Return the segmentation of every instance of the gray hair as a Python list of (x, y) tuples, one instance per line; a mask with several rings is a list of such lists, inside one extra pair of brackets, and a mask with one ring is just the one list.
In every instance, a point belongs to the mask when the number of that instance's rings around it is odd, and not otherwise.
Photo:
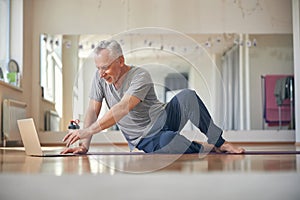
[(100, 42), (99, 43), (94, 50), (95, 55), (99, 55), (99, 54), (102, 50), (106, 49), (110, 52), (109, 54), (110, 58), (115, 59), (119, 58), (118, 57), (123, 55), (122, 49), (119, 43), (115, 40), (104, 40)]

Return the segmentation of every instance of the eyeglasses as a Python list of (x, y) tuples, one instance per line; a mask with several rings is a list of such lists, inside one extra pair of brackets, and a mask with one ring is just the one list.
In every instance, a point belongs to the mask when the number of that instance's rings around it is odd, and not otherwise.
[(119, 58), (115, 59), (111, 64), (105, 66), (99, 67), (98, 68), (99, 72), (101, 75), (105, 73), (118, 59)]

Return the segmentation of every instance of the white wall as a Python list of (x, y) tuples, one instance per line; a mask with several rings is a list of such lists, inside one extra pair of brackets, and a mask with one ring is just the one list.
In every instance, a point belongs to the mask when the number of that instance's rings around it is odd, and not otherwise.
[(186, 33), (222, 33), (226, 32), (251, 33), (292, 33), (291, 14), (291, 0), (240, 1), (229, 0), (225, 1), (221, 0), (205, 1), (207, 0), (163, 0), (153, 0), (149, 1), (145, 0), (117, 0), (113, 1), (109, 0), (63, 0), (32, 0), (33, 5), (32, 10), (34, 17), (33, 21), (35, 30), (50, 33), (78, 34), (89, 33), (118, 33), (133, 28), (149, 26), (156, 26), (173, 29)]

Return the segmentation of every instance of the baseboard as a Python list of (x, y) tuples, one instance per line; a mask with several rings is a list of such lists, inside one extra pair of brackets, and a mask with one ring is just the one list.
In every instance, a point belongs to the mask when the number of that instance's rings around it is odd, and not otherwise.
[(276, 142), (274, 143), (280, 142), (284, 142), (295, 143), (295, 130), (250, 130), (248, 131), (224, 131), (224, 138), (229, 141), (234, 142)]
[[(226, 140), (231, 142), (238, 143), (295, 143), (295, 130), (251, 130), (249, 131), (224, 131), (223, 136)], [(127, 142), (123, 135), (118, 131), (110, 131), (108, 132), (100, 133), (93, 135), (92, 143), (99, 144), (127, 144)], [(64, 132), (42, 132), (38, 134), (42, 144), (62, 144), (63, 146), (62, 139), (66, 133)], [(182, 134), (186, 136), (189, 140), (205, 141), (207, 140), (206, 136), (196, 129), (191, 131), (182, 131)]]
[(245, 146), (250, 145), (248, 146), (257, 145), (261, 145), (265, 146), (272, 145), (296, 145), (295, 142), (282, 142), (279, 141), (275, 142), (231, 142), (232, 144), (245, 145)]
[[(295, 143), (295, 131), (293, 130), (246, 130), (248, 131), (242, 130), (231, 130), (229, 131), (224, 131), (223, 136), (225, 140), (236, 143)], [(191, 140), (197, 140), (201, 141), (206, 140), (206, 136), (201, 133), (197, 130), (192, 130), (194, 131), (183, 131), (182, 135), (184, 135)]]

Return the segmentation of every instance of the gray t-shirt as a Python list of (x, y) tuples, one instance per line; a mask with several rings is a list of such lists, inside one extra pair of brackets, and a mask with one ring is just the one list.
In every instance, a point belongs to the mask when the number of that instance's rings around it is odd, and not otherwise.
[(105, 80), (101, 79), (98, 72), (95, 74), (90, 93), (90, 98), (95, 100), (101, 102), (105, 99), (108, 106), (110, 108), (119, 102), (125, 94), (129, 94), (138, 98), (142, 101), (117, 123), (118, 126), (128, 142), (131, 151), (133, 150), (138, 143), (142, 137), (158, 133), (163, 127), (166, 119), (166, 115), (164, 109), (165, 105), (158, 100), (154, 89), (154, 85), (151, 78), (150, 74), (144, 69), (137, 67), (132, 67), (125, 75), (124, 81), (121, 87), (117, 90), (113, 84), (107, 84)]

